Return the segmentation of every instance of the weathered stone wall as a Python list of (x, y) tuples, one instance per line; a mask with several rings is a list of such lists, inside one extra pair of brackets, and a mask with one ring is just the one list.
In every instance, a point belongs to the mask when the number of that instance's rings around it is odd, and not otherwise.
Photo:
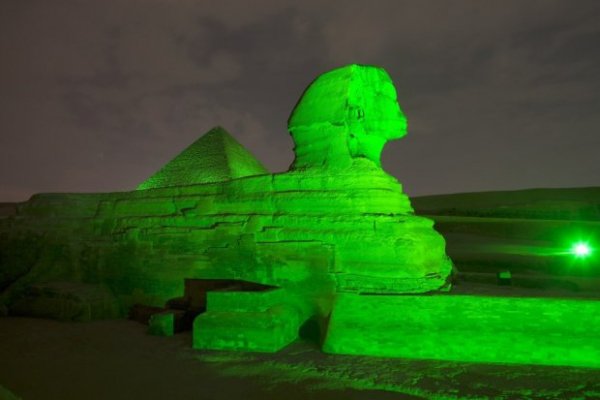
[(408, 200), (395, 180), (379, 170), (361, 174), (329, 175), (290, 173), (243, 178), (224, 183), (96, 195), (39, 195), (19, 206), (18, 215), (0, 220), (4, 241), (13, 252), (4, 254), (3, 263), (12, 262), (30, 274), (23, 282), (45, 280), (77, 280), (107, 284), (127, 304), (138, 302), (157, 304), (182, 294), (184, 278), (242, 279), (301, 290), (331, 293), (334, 287), (343, 291), (382, 292), (418, 292), (434, 290), (445, 284), (444, 273), (429, 274), (445, 262), (447, 271), (451, 267), (443, 252), (443, 239), (431, 229), (432, 222), (412, 215)]

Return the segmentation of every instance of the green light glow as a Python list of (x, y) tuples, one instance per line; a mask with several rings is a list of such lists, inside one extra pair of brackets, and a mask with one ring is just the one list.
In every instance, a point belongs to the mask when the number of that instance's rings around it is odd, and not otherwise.
[[(396, 99), (396, 91), (388, 74), (382, 68), (351, 64), (323, 74), (310, 84), (289, 117), (288, 129), (294, 141), (295, 160), (288, 171), (271, 174), (223, 128), (213, 129), (131, 192), (94, 194), (41, 194), (18, 206), (16, 217), (0, 218), (0, 260), (6, 270), (29, 266), (0, 298), (0, 307), (30, 283), (66, 280), (107, 287), (125, 311), (136, 303), (161, 307), (171, 300), (204, 311), (193, 319), (193, 347), (203, 349), (227, 349), (275, 352), (316, 326), (314, 335), (328, 352), (397, 357), (585, 366), (600, 367), (599, 301), (552, 300), (447, 294), (452, 263), (446, 254), (444, 238), (434, 229), (432, 220), (415, 215), (401, 184), (381, 168), (381, 153), (386, 142), (405, 136), (407, 123)], [(546, 248), (529, 243), (501, 248), (505, 253), (567, 256), (570, 242), (547, 241), (557, 248)], [(150, 333), (171, 336), (180, 313), (175, 311), (151, 316)], [(582, 241), (570, 253), (585, 258), (592, 248)], [(569, 233), (569, 238), (589, 238)]]
[(572, 254), (579, 258), (584, 258), (590, 255), (591, 253), (591, 249), (587, 243), (581, 242), (579, 242), (572, 246)]

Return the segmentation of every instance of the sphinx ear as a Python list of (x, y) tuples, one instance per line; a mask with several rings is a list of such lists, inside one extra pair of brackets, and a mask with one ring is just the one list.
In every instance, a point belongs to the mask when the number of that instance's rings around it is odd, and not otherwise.
[(365, 114), (364, 115), (364, 111), (361, 107), (357, 107), (356, 110), (356, 116), (357, 120), (364, 120)]
[[(348, 129), (348, 140), (349, 144), (357, 140), (366, 133), (365, 121), (365, 112), (364, 108), (359, 105), (348, 105), (347, 108), (346, 120), (346, 124)], [(353, 147), (349, 146), (351, 148)]]
[(365, 113), (363, 108), (357, 105), (349, 105), (348, 108), (347, 118), (349, 122), (363, 121), (365, 117)]

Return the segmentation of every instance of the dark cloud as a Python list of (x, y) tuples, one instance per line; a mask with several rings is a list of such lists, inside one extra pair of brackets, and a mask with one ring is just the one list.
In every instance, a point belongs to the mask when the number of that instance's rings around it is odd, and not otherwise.
[(596, 131), (600, 121), (600, 53), (596, 50), (600, 37), (600, 3), (593, 1), (380, 1), (367, 4), (359, 1), (206, 1), (178, 0), (116, 1), (1, 1), (0, 5), (0, 200), (21, 200), (38, 191), (102, 191), (131, 189), (214, 125), (223, 125), (273, 171), (285, 170), (293, 159), (292, 142), (286, 130), (286, 119), (306, 85), (325, 70), (353, 62), (384, 66), (395, 81), (401, 106), (409, 118), (409, 135), (400, 142), (389, 143), (384, 153), (384, 167), (401, 181), (410, 195), (477, 190), (600, 185), (595, 153), (600, 144)]

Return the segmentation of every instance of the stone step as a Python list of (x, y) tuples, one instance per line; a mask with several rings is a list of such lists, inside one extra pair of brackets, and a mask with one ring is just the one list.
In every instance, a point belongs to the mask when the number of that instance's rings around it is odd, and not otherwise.
[(288, 345), (298, 337), (301, 321), (299, 314), (293, 307), (287, 305), (279, 304), (262, 311), (238, 311), (210, 310), (196, 317), (193, 326), (193, 347), (197, 349), (226, 350), (240, 350), (262, 352), (276, 352)]

